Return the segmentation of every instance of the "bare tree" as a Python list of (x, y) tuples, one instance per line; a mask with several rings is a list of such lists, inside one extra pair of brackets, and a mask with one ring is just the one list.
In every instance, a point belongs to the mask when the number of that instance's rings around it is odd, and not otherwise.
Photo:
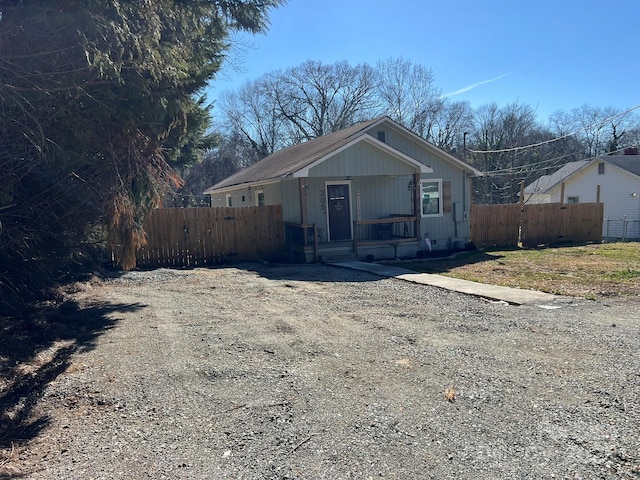
[(476, 181), (475, 188), (476, 200), (482, 203), (509, 203), (517, 200), (521, 181), (527, 180), (536, 170), (533, 166), (539, 165), (542, 156), (540, 148), (518, 148), (543, 142), (552, 138), (551, 134), (537, 122), (535, 112), (530, 106), (513, 103), (501, 108), (496, 103), (481, 106), (476, 112), (475, 126), (472, 132), (473, 152), (472, 163), (485, 172), (485, 176)]
[(554, 112), (550, 117), (549, 122), (554, 135), (561, 136), (573, 134), (583, 146), (583, 156), (588, 158), (619, 150), (627, 146), (636, 146), (638, 141), (638, 130), (640, 123), (636, 114), (621, 112), (611, 107), (604, 108), (591, 106), (586, 104), (569, 112), (561, 111)]
[(432, 131), (431, 142), (437, 146), (449, 152), (457, 155), (461, 158), (465, 157), (464, 146), (464, 132), (469, 132), (473, 129), (474, 114), (473, 110), (468, 102), (457, 102), (445, 101), (441, 110), (436, 114)]
[(269, 85), (269, 92), (280, 114), (288, 123), (292, 139), (297, 142), (304, 141), (342, 129), (368, 116), (374, 105), (374, 73), (371, 67), (365, 64), (352, 67), (346, 62), (339, 62), (332, 65), (326, 65), (319, 62), (307, 61), (298, 67), (289, 69), (281, 75), (272, 76)]
[(435, 85), (432, 71), (423, 66), (400, 57), (396, 59), (391, 58), (377, 64), (378, 88), (378, 95), (381, 101), (383, 113), (415, 133), (428, 140), (433, 142), (435, 134), (434, 130), (437, 119), (443, 108), (445, 102), (440, 91)]
[(241, 133), (254, 149), (259, 159), (266, 157), (289, 143), (284, 119), (280, 115), (273, 98), (269, 93), (270, 81), (269, 77), (265, 77), (259, 80), (248, 82), (236, 92), (228, 92), (222, 96), (220, 105), (227, 128), (232, 132)]

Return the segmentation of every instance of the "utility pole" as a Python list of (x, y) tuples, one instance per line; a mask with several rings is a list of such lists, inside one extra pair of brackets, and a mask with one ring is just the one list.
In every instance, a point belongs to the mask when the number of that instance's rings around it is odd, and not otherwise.
[(469, 133), (465, 131), (464, 133), (463, 131), (463, 161), (467, 162), (466, 161), (466, 137), (468, 134)]

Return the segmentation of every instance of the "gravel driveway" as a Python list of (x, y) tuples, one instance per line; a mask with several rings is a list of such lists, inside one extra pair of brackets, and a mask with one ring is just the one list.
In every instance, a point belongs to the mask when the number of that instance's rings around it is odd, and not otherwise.
[(46, 386), (32, 416), (48, 420), (39, 434), (0, 466), (0, 478), (103, 479), (446, 479), (640, 478), (640, 326), (637, 300), (622, 302), (567, 301), (551, 306), (507, 306), (435, 288), (328, 266), (247, 264), (228, 268), (129, 272), (116, 279), (82, 286), (74, 295), (84, 308), (68, 317), (81, 325), (85, 314), (98, 311), (107, 321), (97, 337), (76, 350), (68, 367)]

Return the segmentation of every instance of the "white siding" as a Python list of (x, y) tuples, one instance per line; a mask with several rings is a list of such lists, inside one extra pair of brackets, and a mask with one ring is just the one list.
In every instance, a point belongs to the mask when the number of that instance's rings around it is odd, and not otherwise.
[[(640, 219), (640, 180), (625, 170), (605, 161), (605, 174), (598, 174), (598, 161), (594, 161), (584, 169), (568, 179), (565, 183), (564, 201), (567, 202), (568, 197), (578, 196), (580, 203), (597, 202), (597, 186), (600, 185), (600, 200), (604, 205), (604, 215), (603, 234), (607, 236), (607, 218), (614, 219), (621, 219), (625, 216), (629, 219)], [(561, 185), (557, 185), (551, 192), (552, 202), (560, 202)]]

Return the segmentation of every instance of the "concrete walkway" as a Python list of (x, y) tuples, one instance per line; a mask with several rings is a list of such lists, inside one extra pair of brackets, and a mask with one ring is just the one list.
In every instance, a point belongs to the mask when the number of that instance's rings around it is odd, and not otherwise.
[(516, 305), (549, 304), (567, 298), (538, 291), (498, 286), (447, 277), (441, 275), (416, 272), (395, 266), (355, 261), (330, 262), (330, 265), (370, 272), (382, 276), (396, 278), (415, 283), (429, 285), (480, 297), (495, 301), (501, 301)]

